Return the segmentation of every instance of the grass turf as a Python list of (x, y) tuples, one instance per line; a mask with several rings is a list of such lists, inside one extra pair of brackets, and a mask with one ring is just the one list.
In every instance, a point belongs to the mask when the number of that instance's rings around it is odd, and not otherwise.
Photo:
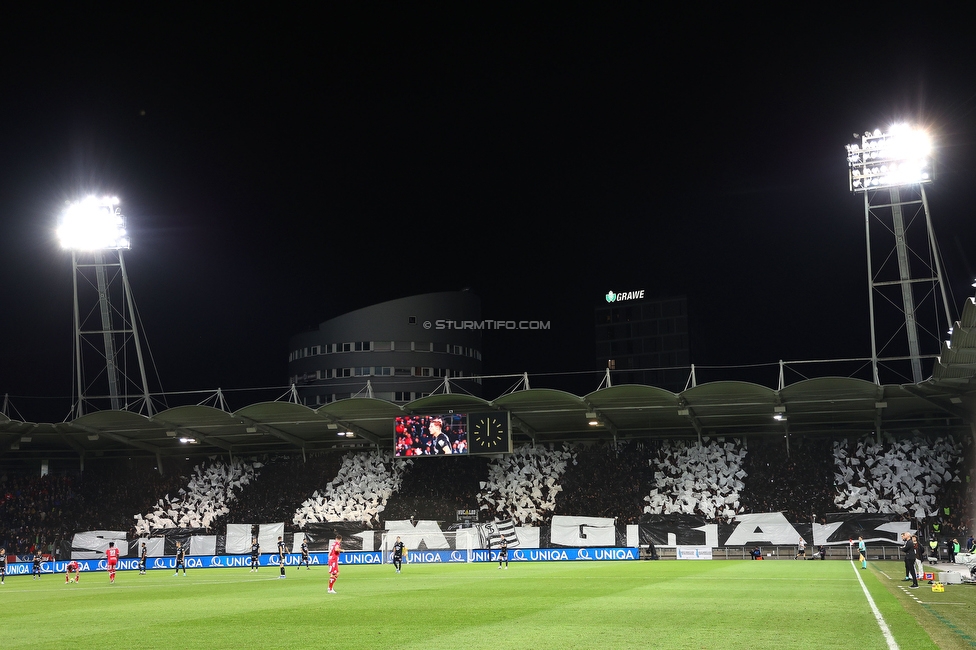
[[(909, 613), (917, 619), (940, 648), (976, 648), (976, 586), (971, 584), (961, 585), (945, 585), (945, 593), (933, 593), (930, 585), (921, 579), (919, 590), (908, 589), (909, 582), (903, 581), (904, 567), (902, 562), (889, 562), (868, 563), (877, 574), (879, 582), (889, 590)], [(924, 570), (936, 573), (946, 570), (945, 566), (926, 566)]]
[(399, 576), (391, 566), (343, 566), (335, 595), (327, 594), (327, 570), (321, 566), (308, 571), (289, 567), (287, 580), (278, 580), (277, 568), (190, 570), (184, 578), (159, 569), (141, 577), (135, 571), (120, 572), (113, 586), (104, 572), (84, 573), (79, 584), (65, 585), (63, 575), (46, 575), (37, 582), (26, 576), (9, 576), (0, 591), (0, 637), (4, 650), (28, 648), (360, 648), (574, 648), (859, 648), (888, 648), (858, 580), (861, 576), (900, 648), (975, 647), (967, 640), (973, 607), (941, 606), (938, 601), (956, 602), (973, 587), (951, 585), (943, 595), (926, 588), (911, 592), (901, 588), (897, 562), (860, 572), (847, 561), (710, 561), (513, 563), (506, 572), (493, 564), (447, 565), (406, 565)]

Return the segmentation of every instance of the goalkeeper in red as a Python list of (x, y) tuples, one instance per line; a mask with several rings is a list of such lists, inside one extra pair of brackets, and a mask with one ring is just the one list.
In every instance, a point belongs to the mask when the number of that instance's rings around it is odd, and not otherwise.
[(334, 585), (337, 579), (339, 572), (339, 567), (338, 563), (341, 550), (341, 535), (337, 535), (330, 549), (328, 563), (330, 576), (328, 593), (335, 594)]

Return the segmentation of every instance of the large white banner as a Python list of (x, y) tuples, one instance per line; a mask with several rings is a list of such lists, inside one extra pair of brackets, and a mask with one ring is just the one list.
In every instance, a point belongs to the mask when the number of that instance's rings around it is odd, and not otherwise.
[(272, 524), (261, 524), (259, 528), (258, 541), (261, 547), (261, 553), (276, 553), (277, 549), (278, 537), (284, 535), (284, 522)]
[(554, 515), (552, 519), (550, 537), (552, 544), (557, 545), (576, 547), (599, 546), (615, 546), (615, 532), (614, 519), (610, 518), (588, 517), (578, 517)]
[(456, 540), (455, 545), (457, 549), (478, 549), (482, 547), (481, 539), (481, 535), (476, 528), (466, 528), (456, 530)]
[(191, 536), (189, 546), (188, 555), (197, 556), (202, 556), (207, 555), (212, 556), (216, 554), (216, 535), (207, 535), (205, 536)]
[(115, 546), (119, 549), (121, 557), (128, 554), (128, 545), (125, 531), (101, 531), (92, 531), (76, 533), (73, 537), (71, 559), (104, 559), (104, 551), (108, 548), (109, 542), (115, 542)]
[(781, 512), (767, 513), (743, 514), (736, 515), (736, 527), (734, 531), (724, 543), (725, 546), (766, 545), (796, 545), (800, 538), (800, 534)]
[(635, 524), (628, 524), (626, 527), (626, 543), (627, 547), (636, 548), (640, 546), (639, 539), (639, 526)]
[[(227, 554), (250, 554), (252, 539), (252, 524), (228, 524), (225, 546)], [(278, 537), (284, 535), (284, 522), (271, 524), (263, 524), (259, 525), (258, 541), (261, 553), (273, 553), (277, 552)]]
[(397, 521), (386, 521), (388, 545), (392, 547), (392, 545), (398, 535), (408, 550), (417, 550), (422, 541), (428, 550), (449, 549), (450, 545), (436, 521), (428, 520), (421, 520), (416, 522), (416, 527), (410, 520), (401, 520)]
[(225, 548), (227, 554), (249, 554), (251, 545), (252, 537), (251, 533), (252, 529), (252, 524), (227, 524)]
[(525, 527), (516, 527), (516, 533), (520, 543), (520, 548), (525, 549), (536, 549), (540, 548), (540, 528), (527, 526)]
[(147, 557), (163, 557), (165, 554), (165, 538), (158, 537), (160, 538), (140, 538), (136, 544), (136, 556), (141, 558), (141, 548), (143, 543), (146, 543)]

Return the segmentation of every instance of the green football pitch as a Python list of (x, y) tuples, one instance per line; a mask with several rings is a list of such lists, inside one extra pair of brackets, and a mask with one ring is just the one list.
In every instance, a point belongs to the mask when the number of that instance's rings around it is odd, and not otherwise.
[(390, 566), (343, 566), (334, 596), (327, 593), (327, 569), (318, 566), (309, 571), (289, 567), (284, 581), (273, 566), (251, 574), (248, 569), (197, 569), (176, 577), (167, 571), (121, 572), (113, 586), (104, 572), (84, 573), (79, 584), (64, 584), (64, 575), (9, 576), (0, 590), (0, 646), (5, 650), (25, 648), (418, 648), (558, 648), (852, 648), (975, 648), (974, 586), (950, 584), (942, 594), (923, 584), (919, 590), (905, 590), (899, 562), (876, 563), (863, 572), (847, 561), (712, 561), (514, 563), (505, 571), (493, 564), (405, 565), (400, 575)]

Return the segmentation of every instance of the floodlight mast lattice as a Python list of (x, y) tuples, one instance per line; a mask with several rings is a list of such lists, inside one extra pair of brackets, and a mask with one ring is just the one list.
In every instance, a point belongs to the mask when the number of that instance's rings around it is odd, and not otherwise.
[[(70, 250), (72, 258), (74, 306), (74, 402), (71, 416), (77, 417), (106, 406), (114, 410), (134, 410), (149, 416), (154, 414), (149, 392), (135, 308), (122, 251), (131, 248), (118, 198), (90, 196), (80, 201), (69, 203), (60, 218), (57, 234), (63, 248)], [(138, 367), (138, 378), (130, 377), (126, 363), (129, 351), (133, 351)], [(82, 313), (82, 291), (92, 304), (89, 311)], [(86, 376), (86, 368), (95, 373), (90, 377)]]
[[(900, 364), (910, 366), (912, 382), (923, 382), (923, 360), (936, 358), (940, 349), (942, 335), (952, 323), (944, 284), (939, 251), (933, 229), (925, 186), (934, 180), (934, 163), (932, 140), (924, 130), (905, 125), (895, 125), (887, 133), (877, 129), (859, 136), (861, 142), (847, 145), (847, 158), (849, 166), (849, 189), (864, 196), (869, 303), (871, 334), (873, 381), (880, 385), (879, 363), (896, 372)], [(875, 297), (883, 309), (892, 309), (901, 315), (896, 318), (879, 318)], [(873, 219), (884, 226), (872, 238), (871, 225)], [(918, 227), (911, 229), (920, 216), (924, 216), (924, 232)], [(932, 305), (932, 313), (920, 312), (920, 306)], [(872, 242), (883, 255), (872, 257)], [(886, 325), (888, 329), (879, 336), (878, 329)]]

